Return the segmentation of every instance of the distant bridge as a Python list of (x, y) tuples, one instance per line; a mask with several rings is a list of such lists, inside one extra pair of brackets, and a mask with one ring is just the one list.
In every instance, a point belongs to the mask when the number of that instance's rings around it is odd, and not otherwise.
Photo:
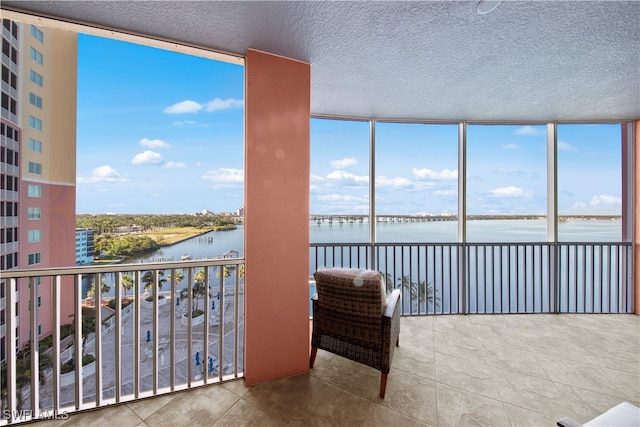
[[(415, 215), (376, 215), (376, 222), (388, 223), (407, 222), (431, 222), (458, 221), (458, 215)], [(369, 223), (369, 215), (347, 214), (312, 214), (309, 221), (320, 224), (327, 222), (330, 224), (337, 223), (341, 224), (348, 223)], [(467, 215), (467, 220), (545, 220), (547, 215)], [(588, 220), (621, 220), (621, 215), (560, 215), (558, 221), (563, 222), (573, 219)]]
[[(376, 222), (420, 222), (443, 221), (455, 221), (458, 216), (450, 215), (376, 215)], [(338, 223), (369, 223), (369, 215), (360, 215), (350, 214), (346, 215), (332, 214), (326, 214), (322, 215), (310, 215), (310, 221), (317, 223), (321, 223), (328, 222), (329, 224)]]

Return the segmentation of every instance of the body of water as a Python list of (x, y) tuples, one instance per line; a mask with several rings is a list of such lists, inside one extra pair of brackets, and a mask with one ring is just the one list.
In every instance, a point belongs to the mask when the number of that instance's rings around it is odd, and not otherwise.
[[(244, 230), (241, 225), (236, 230), (226, 231), (213, 231), (158, 250), (145, 256), (134, 258), (129, 262), (138, 263), (165, 261), (179, 261), (183, 255), (188, 255), (196, 259), (209, 259), (222, 258), (223, 254), (231, 249), (237, 251), (240, 257), (244, 257)], [(485, 243), (502, 242), (546, 242), (546, 225), (544, 220), (479, 220), (467, 222), (468, 242), (481, 242)], [(427, 222), (377, 223), (377, 243), (455, 243), (457, 239), (457, 222)], [(621, 221), (595, 220), (571, 220), (559, 225), (559, 240), (567, 242), (621, 242)], [(310, 243), (365, 243), (369, 241), (369, 224), (330, 224), (326, 223), (319, 225), (310, 222)]]
[[(210, 232), (158, 250), (143, 257), (134, 258), (128, 262), (143, 263), (165, 261), (179, 261), (185, 254), (196, 260), (222, 258), (223, 254), (230, 250), (237, 251), (239, 257), (244, 257), (244, 229), (240, 226), (237, 230)], [(467, 222), (468, 243), (483, 243), (546, 242), (546, 225), (544, 220), (479, 220)], [(457, 239), (457, 222), (423, 222), (377, 223), (377, 243), (455, 243)], [(570, 220), (559, 225), (560, 242), (621, 242), (621, 220)], [(367, 223), (321, 224), (310, 222), (310, 243), (368, 243), (369, 227)], [(113, 275), (106, 275), (107, 284), (111, 285), (115, 282)], [(113, 287), (105, 296), (112, 296), (115, 291)], [(188, 286), (184, 280), (179, 287)], [(213, 272), (211, 279), (216, 279)], [(90, 284), (86, 284), (86, 291)], [(312, 259), (312, 271), (314, 266)]]

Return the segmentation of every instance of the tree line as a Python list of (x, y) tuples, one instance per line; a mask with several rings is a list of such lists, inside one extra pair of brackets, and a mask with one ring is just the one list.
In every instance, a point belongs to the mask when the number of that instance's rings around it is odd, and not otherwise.
[(179, 214), (159, 215), (106, 215), (78, 214), (76, 218), (76, 228), (88, 228), (94, 230), (95, 236), (95, 253), (111, 258), (131, 257), (154, 251), (160, 248), (159, 242), (148, 236), (129, 234), (121, 235), (121, 233), (142, 232), (156, 229), (189, 227), (200, 228), (215, 228), (219, 230), (228, 230), (236, 228), (236, 219), (228, 216), (194, 215)]
[(137, 231), (145, 231), (162, 228), (196, 227), (196, 228), (232, 226), (236, 224), (237, 220), (232, 217), (220, 215), (208, 215), (168, 214), (164, 215), (156, 214), (122, 214), (118, 215), (96, 214), (78, 214), (76, 217), (76, 228), (92, 228), (96, 235), (107, 233), (113, 234), (123, 230), (131, 230), (134, 226)]

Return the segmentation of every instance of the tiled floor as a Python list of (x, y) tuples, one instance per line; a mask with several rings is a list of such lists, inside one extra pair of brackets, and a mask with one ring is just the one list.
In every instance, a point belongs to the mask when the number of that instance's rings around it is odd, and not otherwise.
[(483, 315), (415, 317), (402, 319), (400, 345), (395, 354), (384, 401), (378, 397), (379, 372), (319, 350), (315, 368), (308, 374), (277, 380), (247, 388), (241, 380), (72, 415), (67, 421), (42, 422), (37, 425), (74, 426), (237, 426), (241, 425), (272, 426), (294, 425), (363, 426), (554, 426), (556, 419), (567, 415), (583, 423), (625, 400), (640, 406), (640, 316), (624, 315)]

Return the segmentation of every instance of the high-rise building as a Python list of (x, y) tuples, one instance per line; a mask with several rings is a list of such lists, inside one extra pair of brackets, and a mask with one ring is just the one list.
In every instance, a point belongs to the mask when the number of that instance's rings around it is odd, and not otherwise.
[[(1, 164), (0, 261), (2, 270), (18, 269), (37, 269), (75, 265), (75, 189), (77, 34), (49, 28), (43, 28), (4, 19), (2, 25), (2, 53)], [(18, 318), (16, 334), (19, 349), (29, 342), (30, 332), (26, 314), (31, 310), (29, 290), (32, 284), (38, 284), (37, 295), (38, 318), (37, 333), (40, 338), (51, 334), (51, 286), (58, 286), (45, 278), (35, 278), (31, 284), (20, 284), (16, 290), (16, 313)], [(5, 350), (5, 300), (6, 284), (0, 280), (0, 328), (1, 350)], [(73, 299), (68, 297), (60, 303), (62, 323), (73, 312)], [(62, 286), (72, 286), (72, 280), (63, 280)], [(61, 295), (74, 295), (71, 288)]]
[(82, 264), (91, 263), (94, 258), (95, 247), (94, 230), (86, 228), (76, 229), (76, 264)]

